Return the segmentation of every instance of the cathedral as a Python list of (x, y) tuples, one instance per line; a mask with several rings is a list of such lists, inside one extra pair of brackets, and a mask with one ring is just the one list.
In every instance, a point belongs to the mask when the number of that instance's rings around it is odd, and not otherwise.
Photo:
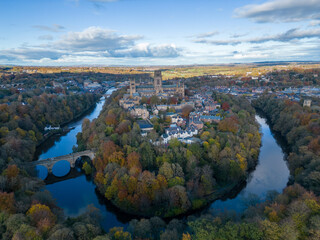
[(154, 73), (154, 77), (153, 84), (141, 85), (136, 83), (135, 80), (130, 80), (130, 96), (132, 97), (138, 95), (141, 97), (143, 96), (148, 97), (152, 97), (150, 96), (156, 95), (160, 97), (168, 97), (172, 96), (177, 95), (184, 97), (185, 89), (184, 84), (179, 81), (178, 83), (167, 85), (169, 84), (162, 84), (162, 75), (160, 70), (156, 70)]

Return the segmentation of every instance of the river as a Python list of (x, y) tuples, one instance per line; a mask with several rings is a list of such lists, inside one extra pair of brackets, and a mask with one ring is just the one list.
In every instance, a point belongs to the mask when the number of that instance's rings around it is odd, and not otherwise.
[[(263, 199), (269, 190), (275, 190), (279, 192), (286, 187), (289, 176), (289, 172), (285, 160), (285, 155), (271, 131), (265, 119), (258, 116), (255, 117), (261, 126), (262, 140), (262, 146), (260, 150), (259, 162), (256, 168), (251, 174), (245, 187), (233, 199), (221, 200), (216, 201), (209, 207), (213, 209), (242, 211), (245, 207), (245, 198), (254, 194)], [(95, 185), (91, 179), (80, 173), (81, 169), (77, 168), (70, 172), (75, 177), (61, 181), (46, 185), (46, 190), (50, 191), (58, 206), (64, 210), (65, 215), (73, 217), (77, 216), (85, 211), (88, 205), (92, 204), (101, 211), (102, 218), (101, 223), (103, 228), (107, 231), (111, 228), (117, 226), (127, 226), (132, 217), (122, 213), (105, 200), (96, 190)], [(76, 134), (81, 131), (82, 121), (86, 118), (92, 120), (98, 116), (106, 99), (102, 98), (92, 111), (82, 118), (68, 125), (74, 128), (69, 132), (63, 135), (50, 138), (47, 142), (38, 149), (38, 160), (72, 153), (72, 148), (76, 143)], [(69, 163), (65, 161), (60, 161), (53, 168), (54, 175), (58, 176), (62, 176), (66, 174), (70, 171), (70, 167)], [(46, 169), (38, 167), (40, 177), (44, 178), (47, 174)]]
[[(102, 217), (101, 223), (103, 228), (106, 230), (116, 226), (125, 226), (131, 218), (129, 218), (124, 214), (118, 213), (116, 209), (97, 193), (95, 185), (92, 180), (83, 174), (79, 174), (80, 176), (51, 184), (46, 185), (45, 189), (50, 191), (58, 206), (63, 209), (66, 216), (74, 217), (86, 211), (87, 205), (93, 205), (100, 210)], [(38, 149), (37, 156), (38, 160), (64, 155), (72, 153), (72, 148), (77, 142), (76, 136), (78, 132), (81, 132), (82, 123), (85, 118), (89, 119), (90, 121), (98, 117), (101, 110), (105, 102), (105, 98), (103, 96), (93, 109), (87, 115), (68, 125), (68, 127), (75, 128), (65, 134), (60, 136), (55, 136), (50, 139)], [(70, 164), (65, 161), (60, 161), (53, 166), (53, 174), (56, 176), (62, 176), (70, 171)], [(39, 177), (45, 178), (47, 175), (47, 170), (43, 167), (37, 166), (39, 173)], [(110, 94), (116, 89), (110, 89), (106, 94)], [(78, 168), (73, 171), (82, 171)]]
[(211, 209), (220, 210), (233, 210), (237, 212), (244, 210), (250, 201), (255, 202), (259, 199), (264, 200), (268, 191), (274, 190), (281, 193), (288, 183), (290, 173), (285, 160), (285, 154), (280, 145), (284, 145), (284, 144), (279, 137), (276, 141), (275, 135), (271, 131), (269, 126), (266, 121), (266, 119), (256, 115), (256, 119), (260, 125), (260, 131), (262, 135), (261, 141), (262, 145), (260, 149), (259, 159), (258, 164), (253, 172), (249, 176), (246, 186), (237, 194), (235, 198), (224, 200), (218, 200), (212, 203), (210, 207)]

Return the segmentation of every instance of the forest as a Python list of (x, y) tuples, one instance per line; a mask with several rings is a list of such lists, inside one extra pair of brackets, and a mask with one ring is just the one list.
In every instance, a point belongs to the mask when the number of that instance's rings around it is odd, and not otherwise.
[(294, 102), (287, 100), (281, 100), (277, 99), (273, 96), (266, 95), (253, 102), (254, 106), (262, 111), (270, 121), (273, 130), (279, 132), (286, 140), (289, 148), (288, 163), (291, 174), (296, 182), (300, 184), (309, 190), (311, 190), (318, 195), (320, 194), (320, 115), (317, 108), (303, 107), (301, 103)]
[[(298, 184), (295, 184), (284, 189), (283, 193), (279, 194), (272, 191), (268, 193), (265, 201), (260, 202), (252, 196), (246, 199), (247, 208), (242, 214), (231, 212), (217, 212), (213, 211), (199, 216), (192, 215), (185, 219), (174, 219), (167, 223), (157, 217), (149, 218), (151, 219), (132, 220), (129, 225), (127, 231), (121, 233), (124, 237), (119, 239), (132, 239), (139, 240), (143, 239), (176, 240), (278, 240), (283, 240), (287, 239), (294, 240), (302, 239), (309, 240), (316, 240), (320, 238), (320, 198), (313, 193), (308, 191)], [(112, 230), (110, 233), (101, 237), (97, 237), (96, 240), (117, 239), (112, 236)]]
[[(34, 155), (37, 145), (41, 143), (45, 138), (45, 134), (44, 127), (48, 125), (57, 126), (62, 125), (72, 120), (94, 105), (101, 97), (90, 93), (78, 94), (69, 93), (61, 95), (53, 94), (48, 94), (38, 89), (27, 91), (21, 94), (15, 92), (5, 102), (0, 104), (0, 195), (0, 239), (40, 239), (47, 238), (50, 231), (56, 232), (64, 234), (64, 230), (58, 223), (63, 223), (64, 220), (63, 213), (56, 205), (50, 194), (42, 189), (44, 183), (38, 178), (34, 177), (34, 172), (25, 169), (23, 163), (33, 160)], [(97, 220), (92, 220), (89, 212), (88, 216), (79, 217), (78, 222), (79, 235), (82, 235), (80, 222), (87, 225), (93, 231), (101, 233), (100, 227), (95, 227)], [(92, 209), (92, 212), (96, 214), (96, 210)]]
[(33, 157), (37, 144), (43, 140), (44, 134), (44, 127), (48, 125), (57, 126), (66, 123), (70, 121), (93, 105), (100, 97), (92, 94), (72, 94), (64, 96), (58, 96), (54, 94), (48, 94), (44, 93), (39, 95), (28, 95), (24, 97), (25, 105), (18, 101), (10, 102), (10, 104), (0, 104), (0, 122), (1, 126), (0, 131), (0, 167), (1, 171), (10, 161), (10, 164), (17, 164), (21, 162), (31, 161)]
[[(224, 95), (215, 95), (216, 99), (227, 107), (223, 114), (224, 119), (218, 124), (207, 124), (200, 136), (202, 143), (184, 144), (175, 139), (171, 140), (168, 147), (152, 145), (152, 136), (158, 134), (155, 129), (147, 138), (141, 137), (139, 126), (129, 113), (119, 106), (118, 101), (124, 92), (123, 90), (112, 95), (105, 105), (98, 119), (91, 122), (87, 120), (83, 121), (82, 132), (77, 135), (78, 145), (78, 150), (91, 149), (98, 149), (93, 164), (92, 174), (100, 192), (115, 205), (125, 212), (145, 216), (153, 216), (172, 217), (203, 207), (232, 189), (240, 182), (245, 180), (250, 170), (256, 165), (260, 146), (260, 136), (258, 124), (255, 120), (255, 111), (247, 100)], [(158, 131), (162, 129), (156, 127)]]

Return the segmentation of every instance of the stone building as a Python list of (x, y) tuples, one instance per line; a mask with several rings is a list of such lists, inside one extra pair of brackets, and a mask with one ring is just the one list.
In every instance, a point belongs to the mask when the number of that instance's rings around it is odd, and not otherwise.
[(135, 117), (144, 119), (145, 120), (149, 118), (149, 113), (147, 109), (145, 107), (141, 106), (134, 106), (136, 107), (132, 107), (130, 111), (130, 114)]
[(177, 95), (184, 97), (185, 89), (185, 88), (184, 84), (179, 82), (172, 84), (163, 84), (161, 71), (157, 69), (154, 73), (154, 77), (153, 84), (144, 84), (146, 85), (137, 84), (132, 78), (130, 81), (130, 95), (131, 97), (135, 95), (137, 93), (141, 96), (150, 97), (154, 95), (162, 96), (167, 97)]

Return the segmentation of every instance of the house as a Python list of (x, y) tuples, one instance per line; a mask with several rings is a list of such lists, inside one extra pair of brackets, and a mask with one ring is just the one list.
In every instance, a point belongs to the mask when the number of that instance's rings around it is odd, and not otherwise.
[(156, 107), (158, 111), (166, 111), (168, 109), (168, 105), (157, 105)]
[(312, 100), (308, 99), (310, 100), (304, 100), (303, 105), (303, 107), (311, 107), (311, 104)]
[(53, 81), (53, 87), (56, 88), (61, 87), (62, 88), (63, 87), (62, 84), (57, 82)]
[(127, 109), (131, 108), (135, 106), (135, 103), (133, 101), (127, 100), (122, 102), (121, 101), (120, 106), (121, 106), (125, 109)]
[(179, 140), (194, 137), (192, 136), (198, 134), (198, 130), (195, 126), (191, 126), (189, 127), (185, 130), (183, 130), (175, 124), (173, 124), (169, 126), (171, 127), (165, 130), (165, 134), (162, 135), (162, 140), (164, 144), (168, 144), (168, 142), (172, 139), (176, 138)]
[(189, 126), (193, 126), (192, 125), (196, 127), (198, 127), (196, 128), (200, 130), (202, 129), (204, 125), (202, 121), (200, 120), (200, 116), (194, 113), (194, 114), (191, 115), (190, 113), (189, 124)]
[(158, 115), (159, 114), (159, 110), (155, 108), (154, 109), (153, 107), (152, 112), (154, 115)]
[(205, 110), (209, 112), (210, 111), (212, 111), (216, 109), (217, 107), (218, 106), (214, 103), (210, 102), (206, 102), (205, 105)]
[(200, 118), (201, 121), (206, 122), (212, 123), (213, 122), (220, 122), (221, 118), (220, 116), (216, 116), (208, 115), (210, 116), (202, 115)]
[(87, 88), (89, 84), (93, 83), (92, 82), (91, 80), (85, 80), (83, 84), (84, 88)]
[(144, 136), (146, 136), (148, 132), (152, 131), (153, 130), (153, 126), (149, 121), (145, 120), (138, 120), (137, 122), (139, 126), (141, 131), (141, 135)]
[(97, 82), (92, 82), (94, 83), (90, 83), (85, 86), (85, 88), (95, 89), (103, 87)]
[(134, 106), (136, 107), (132, 107), (130, 111), (130, 114), (135, 117), (144, 119), (145, 120), (149, 118), (149, 111), (145, 108), (147, 107), (139, 106)]
[(58, 130), (61, 128), (59, 127), (52, 127), (50, 124), (48, 127), (47, 125), (44, 129), (44, 131)]
[(186, 125), (186, 123), (185, 119), (181, 118), (183, 117), (178, 116), (175, 116), (171, 117), (171, 122), (177, 124), (178, 126), (182, 126)]
[(139, 105), (140, 101), (140, 97), (139, 96), (135, 96), (131, 97), (130, 96), (129, 94), (125, 94), (122, 99), (119, 100), (119, 105), (124, 108), (127, 109), (136, 105)]

